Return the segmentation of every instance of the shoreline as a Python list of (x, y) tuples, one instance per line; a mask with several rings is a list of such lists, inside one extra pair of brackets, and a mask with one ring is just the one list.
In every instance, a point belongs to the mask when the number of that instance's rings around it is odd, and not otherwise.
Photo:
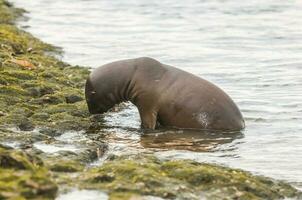
[[(256, 176), (241, 170), (210, 164), (197, 163), (189, 160), (167, 161), (161, 161), (153, 156), (143, 154), (123, 156), (110, 155), (103, 165), (88, 170), (86, 165), (102, 156), (107, 149), (107, 144), (100, 130), (105, 131), (101, 117), (91, 116), (88, 112), (84, 96), (84, 84), (89, 72), (87, 68), (70, 65), (57, 59), (54, 55), (60, 53), (56, 47), (43, 42), (15, 26), (16, 21), (25, 11), (14, 7), (6, 1), (0, 0), (0, 126), (0, 197), (5, 199), (14, 198), (37, 198), (54, 199), (58, 194), (58, 188), (94, 189), (107, 192), (110, 199), (119, 199), (142, 198), (147, 195), (165, 198), (198, 199), (202, 196), (209, 199), (226, 197), (228, 199), (238, 198), (245, 199), (277, 199), (285, 197), (301, 197), (301, 193), (288, 184), (260, 176)], [(71, 133), (79, 137), (83, 136), (82, 141), (73, 140), (71, 146), (77, 150), (64, 149), (57, 151), (56, 155), (40, 150), (38, 145), (69, 145), (58, 138), (67, 133)], [(12, 148), (13, 145), (1, 145), (4, 143), (9, 144), (15, 141), (16, 147)], [(18, 178), (14, 174), (19, 174)], [(8, 179), (11, 184), (7, 184)]]

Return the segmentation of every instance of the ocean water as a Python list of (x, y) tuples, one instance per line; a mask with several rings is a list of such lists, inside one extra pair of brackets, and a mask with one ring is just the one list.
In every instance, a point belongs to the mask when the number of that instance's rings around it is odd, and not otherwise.
[(62, 59), (72, 64), (88, 66), (93, 68), (115, 60), (145, 56), (153, 57), (164, 63), (175, 66), (211, 81), (228, 93), (238, 105), (244, 116), (247, 128), (241, 132), (228, 135), (210, 132), (178, 131), (166, 130), (148, 135), (141, 135), (139, 116), (135, 107), (131, 105), (121, 112), (107, 114), (105, 119), (110, 133), (109, 144), (112, 152), (121, 153), (129, 151), (154, 151), (158, 157), (165, 159), (188, 158), (203, 162), (213, 162), (250, 171), (254, 173), (288, 181), (302, 188), (302, 11), (302, 0), (268, 0), (264, 1), (256, 0), (247, 1), (231, 0), (190, 0), (186, 1), (160, 0), (151, 1), (143, 0), (63, 0), (36, 0), (32, 1), (12, 0), (16, 6), (22, 7), (29, 11), (27, 21), (20, 21), (19, 25), (36, 36), (49, 43), (62, 47), (65, 53)]

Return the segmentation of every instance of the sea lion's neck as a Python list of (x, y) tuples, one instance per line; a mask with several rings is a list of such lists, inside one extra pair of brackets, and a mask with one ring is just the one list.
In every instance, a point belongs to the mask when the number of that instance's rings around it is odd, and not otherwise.
[(150, 58), (146, 58), (142, 58), (125, 60), (111, 63), (105, 65), (97, 69), (92, 73), (90, 77), (93, 84), (93, 88), (96, 93), (97, 98), (96, 103), (102, 108), (101, 110), (105, 112), (106, 111), (113, 107), (113, 106), (122, 102), (129, 101), (136, 105), (137, 105), (140, 100), (147, 92), (146, 88), (150, 88), (151, 85), (154, 84), (154, 79), (159, 80), (163, 73), (158, 71), (160, 69), (163, 71), (160, 67), (155, 69), (156, 66), (162, 65), (157, 61)]
[(115, 77), (120, 77), (117, 79), (115, 79), (114, 87), (114, 90), (108, 94), (106, 99), (104, 103), (108, 105), (106, 106), (114, 105), (129, 101), (133, 103), (136, 101), (138, 95), (135, 77), (136, 69), (135, 65), (130, 67), (129, 66), (127, 72), (124, 73), (120, 72), (121, 74), (114, 76)]

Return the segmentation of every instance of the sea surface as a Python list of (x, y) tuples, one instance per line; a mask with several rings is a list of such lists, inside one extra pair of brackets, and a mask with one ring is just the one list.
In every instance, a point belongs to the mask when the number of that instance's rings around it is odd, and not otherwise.
[(248, 1), (236, 0), (153, 0), (63, 0), (12, 0), (16, 5), (27, 10), (28, 20), (18, 22), (20, 26), (44, 41), (62, 47), (65, 53), (62, 59), (74, 65), (82, 65), (94, 68), (112, 61), (143, 56), (150, 56), (164, 63), (175, 66), (204, 78), (216, 84), (231, 96), (242, 112), (246, 123), (246, 128), (243, 132), (228, 134), (210, 132), (163, 130), (143, 136), (140, 127), (140, 120), (136, 108), (128, 103), (125, 109), (118, 113), (107, 113), (105, 120), (111, 135), (109, 139), (109, 151), (118, 154), (127, 152), (154, 151), (157, 156), (163, 159), (192, 159), (202, 162), (210, 162), (247, 170), (253, 173), (288, 181), (301, 188), (302, 184), (302, 0), (252, 0)]

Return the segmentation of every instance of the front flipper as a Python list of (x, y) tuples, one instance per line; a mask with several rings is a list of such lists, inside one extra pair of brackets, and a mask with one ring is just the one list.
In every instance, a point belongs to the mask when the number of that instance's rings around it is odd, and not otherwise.
[(141, 120), (141, 128), (145, 129), (149, 129), (154, 130), (156, 126), (157, 122), (157, 111), (156, 111), (152, 109), (139, 109), (140, 116)]

